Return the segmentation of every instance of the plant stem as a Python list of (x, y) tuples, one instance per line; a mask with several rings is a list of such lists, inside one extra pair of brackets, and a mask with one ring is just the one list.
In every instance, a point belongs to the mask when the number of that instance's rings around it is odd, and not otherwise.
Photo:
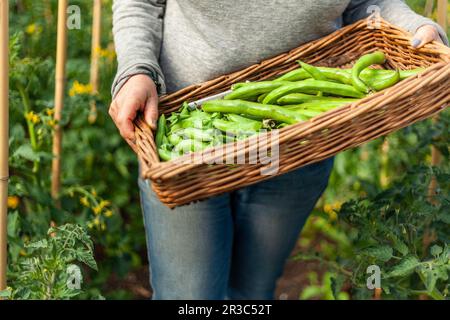
[(49, 300), (50, 300), (52, 296), (52, 292), (56, 276), (55, 272), (54, 271), (51, 276), (50, 282), (47, 287), (46, 295), (46, 299)]
[[(431, 297), (436, 300), (445, 300), (445, 298), (443, 294), (436, 288), (434, 288), (431, 292), (427, 291), (423, 292)], [(417, 272), (421, 280), (425, 285), (426, 281), (423, 276), (421, 272)]]
[[(31, 106), (29, 96), (25, 89), (21, 84), (17, 84), (16, 86), (22, 99), (23, 105), (25, 110), (24, 114), (26, 121), (30, 139), (30, 141), (33, 151), (37, 152), (38, 148), (36, 136), (34, 125), (28, 118), (27, 120), (26, 114), (31, 111)], [(39, 169), (39, 163), (36, 159), (34, 162), (33, 168), (33, 172), (36, 173)]]

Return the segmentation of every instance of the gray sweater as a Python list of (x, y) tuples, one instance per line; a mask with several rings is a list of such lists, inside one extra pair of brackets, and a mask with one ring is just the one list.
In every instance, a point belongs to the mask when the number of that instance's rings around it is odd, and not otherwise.
[(160, 93), (172, 92), (188, 85), (205, 81), (243, 68), (312, 40), (325, 36), (346, 25), (368, 16), (370, 12), (369, 6), (378, 5), (382, 18), (413, 33), (423, 24), (431, 24), (437, 27), (444, 41), (447, 41), (444, 31), (434, 22), (415, 13), (401, 0), (226, 0), (115, 0), (113, 6), (113, 31), (118, 60), (118, 71), (112, 86), (113, 97), (130, 76), (137, 74), (156, 74), (161, 84)]

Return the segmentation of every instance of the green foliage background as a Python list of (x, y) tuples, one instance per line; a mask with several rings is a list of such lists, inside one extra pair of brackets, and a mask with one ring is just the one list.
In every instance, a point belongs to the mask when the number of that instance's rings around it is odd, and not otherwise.
[[(54, 126), (51, 115), (54, 87), (57, 1), (10, 1), (11, 23), (10, 37), (11, 61), (10, 84), (11, 119), (10, 160), (11, 174), (8, 229), (9, 255), (9, 290), (0, 294), (12, 298), (134, 298), (132, 292), (111, 287), (112, 279), (122, 279), (131, 273), (141, 272), (146, 264), (145, 239), (136, 181), (138, 173), (136, 157), (120, 137), (107, 113), (110, 97), (110, 87), (116, 67), (111, 34), (111, 0), (103, 0), (100, 76), (100, 91), (95, 97), (88, 92), (92, 10), (88, 1), (69, 1), (81, 8), (81, 29), (68, 30), (67, 92), (62, 123), (64, 129), (62, 173), (63, 187), (60, 208), (54, 204), (50, 195), (51, 138)], [(318, 270), (302, 293), (300, 298), (369, 298), (373, 293), (364, 287), (365, 267), (371, 263), (377, 263), (387, 275), (383, 282), (383, 295), (387, 298), (416, 298), (424, 295), (430, 298), (445, 298), (448, 293), (449, 182), (449, 112), (445, 110), (437, 124), (426, 121), (337, 156), (329, 187), (308, 222), (300, 242), (302, 252), (296, 259), (318, 260), (326, 266), (328, 273)], [(81, 290), (66, 290), (67, 267), (74, 263), (81, 267), (84, 280)], [(440, 169), (430, 169), (430, 145), (435, 145), (444, 156)], [(430, 200), (427, 196), (428, 183), (434, 174), (440, 182), (437, 195)], [(425, 1), (407, 1), (416, 12), (422, 13)], [(89, 107), (95, 101), (97, 108), (97, 115), (94, 122)], [(60, 239), (70, 239), (68, 248)]]

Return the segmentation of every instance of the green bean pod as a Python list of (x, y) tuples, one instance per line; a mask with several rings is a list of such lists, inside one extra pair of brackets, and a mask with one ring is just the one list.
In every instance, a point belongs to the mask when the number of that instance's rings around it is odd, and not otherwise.
[(396, 84), (400, 81), (400, 72), (398, 71), (391, 76), (385, 79), (381, 80), (379, 80), (370, 84), (371, 88), (376, 91), (380, 91), (384, 89), (388, 88)]
[(168, 141), (174, 146), (175, 146), (183, 140), (183, 139), (180, 135), (176, 133), (173, 133), (168, 136)]
[(251, 126), (260, 126), (261, 124), (261, 122), (257, 120), (251, 119), (248, 118), (243, 116), (231, 113), (230, 114), (226, 114), (226, 116), (228, 119), (229, 120), (238, 123), (240, 123)]
[[(352, 84), (351, 75), (353, 69), (346, 69), (323, 67), (315, 67), (320, 71), (330, 80), (333, 80), (341, 83), (348, 84)], [(292, 82), (295, 81), (299, 81), (307, 79), (312, 77), (303, 69), (299, 68), (286, 73), (272, 81), (288, 81)], [(361, 72), (360, 77), (364, 82), (374, 78), (381, 78), (392, 75), (395, 71), (394, 70), (378, 69), (370, 69), (366, 68)], [(425, 70), (424, 68), (417, 68), (410, 70), (400, 70), (400, 76), (401, 80), (405, 79), (411, 76), (413, 76)]]
[(311, 101), (302, 104), (296, 105), (289, 105), (285, 107), (289, 109), (290, 110), (296, 110), (294, 111), (303, 110), (308, 110), (324, 112), (328, 111), (332, 109), (340, 107), (348, 104), (352, 102), (338, 101)]
[(226, 100), (231, 100), (242, 99), (244, 100), (256, 98), (258, 96), (269, 92), (287, 83), (288, 82), (262, 81), (260, 82), (256, 82), (244, 83), (237, 89), (228, 94), (223, 98)]
[(182, 129), (181, 123), (179, 122), (177, 122), (172, 124), (168, 127), (170, 128), (169, 131), (171, 133), (173, 133), (181, 129)]
[[(316, 80), (327, 81), (327, 79), (317, 68), (313, 66), (303, 62), (299, 60), (300, 61), (297, 61), (301, 66), (304, 69), (310, 74), (312, 78)], [(317, 94), (318, 97), (322, 97), (323, 96), (323, 92), (319, 91)]]
[(337, 70), (327, 70), (321, 71), (324, 76), (329, 80), (344, 84), (352, 85), (351, 75), (344, 71), (340, 69), (335, 69)]
[(213, 126), (219, 130), (224, 132), (234, 134), (232, 135), (249, 134), (253, 134), (259, 131), (262, 127), (262, 122), (257, 125), (251, 125), (220, 119), (216, 119), (214, 120), (213, 121)]
[(306, 70), (302, 68), (298, 68), (291, 71), (283, 75), (282, 75), (272, 81), (278, 82), (281, 81), (288, 81), (290, 82), (295, 81), (299, 81), (311, 78), (311, 76)]
[(258, 96), (257, 101), (258, 103), (262, 103), (262, 102), (266, 96), (267, 96), (269, 92)]
[[(343, 69), (336, 68), (318, 67), (313, 67), (317, 70), (327, 79), (325, 80), (330, 80), (341, 83), (352, 85), (350, 74)], [(274, 81), (278, 82), (279, 81), (289, 81), (291, 82), (304, 80), (312, 77), (305, 69), (301, 68), (287, 73), (276, 79)]]
[(206, 146), (207, 148), (207, 144), (202, 143), (202, 142), (191, 139), (187, 139), (183, 140), (174, 147), (173, 151), (180, 154), (180, 153), (184, 154), (185, 153), (198, 151), (203, 150)]
[(246, 82), (237, 82), (239, 83), (235, 83), (231, 85), (231, 90), (234, 91), (240, 88), (246, 84), (248, 83)]
[(231, 113), (248, 115), (258, 117), (261, 119), (272, 119), (276, 121), (292, 124), (302, 121), (302, 118), (297, 116), (296, 113), (279, 106), (255, 103), (241, 100), (210, 100), (212, 101), (205, 102), (202, 107), (207, 112), (212, 112)]
[(400, 80), (403, 80), (409, 77), (417, 75), (417, 74), (422, 72), (426, 69), (424, 68), (415, 68), (417, 69), (405, 70), (399, 70), (400, 76)]
[(323, 113), (323, 111), (314, 110), (302, 109), (295, 109), (297, 110), (292, 110), (307, 119), (309, 119), (319, 115)]
[[(373, 81), (377, 81), (391, 76), (396, 73), (396, 70), (378, 69), (372, 69), (366, 68), (368, 69), (365, 69), (361, 72), (360, 77), (364, 82)], [(403, 80), (407, 78), (415, 75), (425, 70), (424, 68), (415, 68), (417, 69), (407, 70), (399, 70), (400, 76), (400, 80)], [(343, 71), (352, 73), (351, 72), (352, 69), (343, 69)]]
[(288, 94), (295, 93), (302, 93), (317, 94), (317, 92), (321, 92), (334, 95), (347, 97), (362, 98), (365, 96), (362, 92), (360, 92), (353, 87), (345, 84), (342, 84), (325, 81), (321, 81), (310, 79), (298, 82), (294, 82), (283, 86), (270, 92), (263, 101), (264, 104), (273, 104), (277, 103), (278, 99)]
[(163, 138), (166, 134), (167, 130), (166, 116), (163, 114), (159, 117), (157, 127), (157, 131), (155, 137), (155, 141), (157, 149), (158, 148), (162, 145)]
[(327, 79), (328, 78), (324, 75), (322, 73), (319, 69), (313, 66), (299, 60), (297, 61), (305, 71), (309, 74), (310, 74), (313, 79), (318, 80), (326, 81)]
[(160, 148), (158, 148), (158, 154), (161, 160), (165, 161), (169, 161), (173, 159), (173, 153), (170, 151), (165, 150)]
[(191, 128), (205, 129), (210, 127), (211, 117), (212, 116), (200, 110), (195, 110), (191, 112), (189, 117), (182, 120), (181, 123), (181, 127), (184, 128), (188, 128), (193, 127)]
[(211, 130), (205, 130), (189, 127), (191, 128), (186, 128), (178, 133), (181, 135), (187, 138), (199, 141), (209, 142), (214, 140), (214, 132)]
[(346, 102), (348, 103), (356, 101), (358, 99), (348, 98), (343, 98), (327, 96), (320, 97), (312, 95), (305, 94), (299, 93), (292, 93), (294, 94), (289, 94), (278, 99), (277, 104), (282, 105), (296, 105), (308, 102), (322, 102), (322, 101), (326, 102), (330, 101), (331, 102)]
[(370, 89), (362, 79), (361, 81), (360, 75), (362, 71), (372, 65), (376, 64), (380, 65), (386, 62), (386, 58), (384, 53), (380, 51), (376, 51), (376, 52), (369, 54), (363, 56), (358, 59), (352, 69), (352, 83), (355, 88), (361, 92), (368, 93)]

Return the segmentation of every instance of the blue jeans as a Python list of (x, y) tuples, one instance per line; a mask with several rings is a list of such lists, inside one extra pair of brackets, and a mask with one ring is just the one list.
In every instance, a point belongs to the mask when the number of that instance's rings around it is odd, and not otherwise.
[(304, 167), (245, 188), (171, 210), (161, 203), (146, 181), (139, 179), (140, 192), (147, 238), (147, 243), (150, 266), (150, 282), (153, 289), (153, 299), (273, 299), (276, 281), (281, 275), (286, 261), (295, 245), (304, 223), (327, 185), (333, 162), (332, 158)]

